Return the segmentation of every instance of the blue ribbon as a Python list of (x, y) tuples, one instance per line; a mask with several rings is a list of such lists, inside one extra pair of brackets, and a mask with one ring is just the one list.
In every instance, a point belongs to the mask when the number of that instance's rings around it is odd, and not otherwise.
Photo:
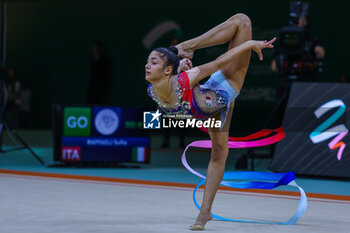
[[(307, 198), (303, 189), (297, 185), (295, 181), (296, 177), (294, 172), (282, 173), (252, 172), (225, 172), (220, 184), (228, 187), (244, 189), (254, 188), (259, 189), (273, 189), (279, 186), (288, 185), (293, 186), (298, 188), (301, 196), (297, 210), (293, 216), (288, 220), (284, 222), (261, 221), (247, 220), (241, 220), (231, 219), (212, 214), (213, 218), (226, 221), (238, 222), (271, 224), (292, 225), (298, 221), (304, 213), (307, 207)], [(228, 148), (242, 148), (266, 146), (277, 142), (283, 139), (285, 135), (282, 127), (275, 130), (262, 130), (254, 134), (241, 138), (237, 138), (229, 137)], [(191, 168), (186, 159), (186, 152), (189, 147), (210, 148), (212, 147), (211, 141), (207, 140), (191, 142), (185, 149), (182, 155), (181, 160), (186, 169), (193, 174), (203, 179), (197, 185), (193, 193), (193, 199), (196, 206), (200, 211), (200, 206), (197, 202), (195, 196), (196, 192), (201, 185), (205, 184), (206, 178), (204, 175)], [(244, 182), (234, 182), (230, 180), (248, 180)], [(270, 136), (266, 138), (265, 137), (274, 132), (278, 134)]]
[[(288, 185), (293, 186), (298, 188), (301, 194), (299, 204), (297, 210), (293, 216), (288, 220), (284, 222), (263, 221), (247, 220), (241, 220), (226, 218), (212, 213), (213, 218), (226, 221), (238, 222), (253, 223), (273, 224), (286, 225), (292, 225), (296, 223), (301, 217), (304, 213), (307, 207), (307, 198), (304, 190), (295, 183), (296, 176), (294, 172), (282, 173), (253, 172), (225, 172), (221, 185), (234, 188), (245, 189), (273, 189), (279, 186)], [(200, 206), (197, 202), (195, 196), (196, 192), (201, 185), (205, 184), (206, 179), (205, 178), (201, 181), (200, 181), (194, 190), (193, 195), (193, 199), (196, 206), (200, 211)], [(253, 180), (251, 181), (241, 182), (237, 182), (229, 181), (227, 180)]]

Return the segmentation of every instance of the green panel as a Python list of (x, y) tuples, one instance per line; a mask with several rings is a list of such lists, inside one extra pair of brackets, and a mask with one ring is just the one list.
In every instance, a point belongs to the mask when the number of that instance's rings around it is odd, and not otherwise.
[(64, 136), (90, 136), (91, 128), (91, 109), (89, 108), (69, 108), (69, 107), (64, 109)]

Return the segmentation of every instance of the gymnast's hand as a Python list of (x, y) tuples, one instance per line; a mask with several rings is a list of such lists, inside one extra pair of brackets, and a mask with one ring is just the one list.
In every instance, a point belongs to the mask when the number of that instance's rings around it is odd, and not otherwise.
[(262, 49), (267, 48), (272, 48), (274, 47), (273, 44), (276, 40), (276, 37), (269, 41), (250, 41), (251, 45), (251, 49), (257, 53), (259, 57), (260, 60), (263, 60)]
[(179, 65), (178, 72), (179, 70), (178, 74), (179, 73), (182, 71), (186, 71), (193, 68), (193, 66), (191, 60), (190, 60), (186, 58), (185, 58), (181, 60)]

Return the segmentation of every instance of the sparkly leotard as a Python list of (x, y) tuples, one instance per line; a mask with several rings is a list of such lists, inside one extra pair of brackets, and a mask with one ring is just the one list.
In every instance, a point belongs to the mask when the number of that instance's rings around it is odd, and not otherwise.
[(148, 89), (148, 94), (163, 110), (166, 114), (181, 114), (190, 115), (201, 120), (205, 120), (220, 112), (220, 118), (223, 126), (227, 116), (229, 107), (238, 94), (227, 82), (220, 70), (211, 75), (211, 76), (207, 82), (200, 86), (198, 85), (191, 89), (188, 76), (186, 72), (181, 73), (180, 75), (172, 79), (172, 84), (176, 91), (174, 95), (175, 102), (170, 105), (165, 103), (160, 100), (151, 83)]

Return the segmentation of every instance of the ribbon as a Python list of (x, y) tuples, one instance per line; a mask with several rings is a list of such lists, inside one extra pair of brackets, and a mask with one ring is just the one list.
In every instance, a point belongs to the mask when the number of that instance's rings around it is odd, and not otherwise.
[[(226, 221), (254, 223), (289, 225), (293, 225), (301, 218), (307, 207), (307, 198), (303, 189), (297, 185), (295, 181), (296, 177), (294, 172), (282, 173), (252, 172), (225, 172), (222, 180), (220, 184), (221, 185), (234, 188), (248, 189), (252, 188), (259, 189), (272, 189), (284, 185), (290, 185), (298, 188), (301, 194), (299, 204), (296, 212), (289, 220), (282, 222), (265, 221), (245, 220), (241, 220), (226, 218), (212, 213), (213, 218)], [(285, 135), (282, 127), (274, 130), (265, 129), (245, 137), (235, 138), (237, 137), (229, 137), (228, 148), (241, 148), (256, 147), (268, 145), (275, 143), (283, 139)], [(186, 157), (186, 152), (189, 147), (209, 148), (213, 147), (210, 140), (201, 140), (199, 141), (194, 141), (187, 146), (183, 152), (181, 160), (186, 169), (195, 175), (203, 179), (197, 185), (193, 193), (193, 199), (196, 206), (200, 211), (200, 206), (197, 202), (195, 196), (196, 192), (201, 185), (205, 184), (206, 178), (204, 175), (191, 168), (188, 163)], [(250, 180), (252, 181), (240, 182), (234, 182), (228, 180)], [(208, 130), (203, 128), (201, 130), (208, 133)], [(274, 133), (277, 134), (270, 135)]]

